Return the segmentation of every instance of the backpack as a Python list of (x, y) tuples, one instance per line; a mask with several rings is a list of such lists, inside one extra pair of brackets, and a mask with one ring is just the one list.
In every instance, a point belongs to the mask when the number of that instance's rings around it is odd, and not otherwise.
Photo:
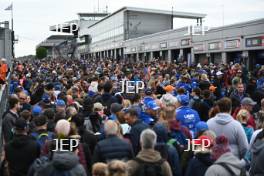
[(132, 159), (135, 161), (139, 164), (139, 168), (138, 166), (136, 173), (133, 175), (140, 176), (163, 176), (161, 165), (166, 161), (163, 159), (162, 159), (156, 162), (152, 162), (142, 161), (144, 160), (137, 158)]
[(235, 174), (232, 169), (229, 168), (231, 167), (227, 167), (229, 166), (225, 163), (216, 163), (216, 164), (221, 166), (227, 171), (229, 171), (227, 172), (233, 176), (247, 176), (247, 173), (245, 168), (244, 167), (240, 169), (240, 174), (239, 175), (235, 175)]
[(167, 144), (175, 148), (177, 151), (179, 155), (179, 158), (181, 156), (184, 151), (185, 147), (179, 143), (176, 139), (173, 138), (173, 139), (168, 140)]
[(36, 159), (31, 166), (28, 173), (28, 176), (47, 176), (45, 175), (54, 176), (71, 176), (70, 172), (68, 171), (58, 171), (53, 167), (52, 162), (48, 157), (44, 156), (41, 157)]
[(34, 132), (30, 134), (35, 138), (37, 143), (40, 147), (42, 149), (44, 146), (47, 140), (48, 141), (49, 141), (53, 139), (53, 133), (49, 132), (46, 132), (38, 134), (37, 132)]

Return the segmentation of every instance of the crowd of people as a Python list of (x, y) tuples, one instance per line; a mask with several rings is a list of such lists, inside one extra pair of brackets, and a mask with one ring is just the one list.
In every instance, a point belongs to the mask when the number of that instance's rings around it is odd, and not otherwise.
[[(264, 66), (256, 65), (254, 69), (249, 71), (243, 63), (196, 65), (189, 66), (185, 63), (170, 63), (155, 60), (149, 63), (128, 63), (109, 60), (57, 59), (43, 59), (20, 62), (14, 60), (9, 88), (8, 108), (2, 118), (3, 147), (2, 151), (1, 174), (5, 176), (134, 176), (235, 176), (243, 175), (258, 176), (264, 176), (264, 139)], [(136, 90), (137, 82), (142, 82), (144, 86), (140, 91)], [(121, 86), (126, 86), (130, 91), (121, 91), (126, 89)], [(122, 82), (129, 82), (129, 86)]]

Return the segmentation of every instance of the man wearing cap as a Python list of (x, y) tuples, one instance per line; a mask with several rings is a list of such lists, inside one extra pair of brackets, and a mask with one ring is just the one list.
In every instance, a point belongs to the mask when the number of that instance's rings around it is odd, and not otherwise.
[(56, 112), (59, 113), (67, 111), (66, 110), (66, 103), (63, 101), (65, 100), (59, 99), (56, 101)]
[(17, 118), (18, 119), (19, 117), (18, 112), (20, 109), (21, 108), (19, 100), (17, 96), (18, 95), (13, 94), (11, 95), (10, 96), (8, 100), (9, 108), (9, 109), (3, 116), (3, 120), (2, 124), (4, 140), (6, 142), (10, 141), (12, 139), (13, 135), (12, 129)]
[(123, 108), (124, 107), (120, 104), (118, 103), (115, 103), (111, 104), (110, 110), (111, 114), (109, 117), (109, 120), (115, 120), (115, 121), (119, 119), (120, 118), (118, 118), (120, 113)]
[(173, 105), (174, 105), (177, 100), (176, 97), (173, 96), (173, 95), (175, 88), (171, 85), (166, 85), (168, 86), (164, 87), (164, 89), (166, 92), (167, 93), (163, 95), (160, 100), (161, 100), (162, 104), (166, 106)]
[(10, 142), (6, 144), (4, 148), (5, 152), (5, 157), (8, 164), (8, 168), (11, 176), (19, 175), (24, 176), (26, 176), (29, 169), (34, 160), (39, 157), (40, 153), (40, 149), (36, 141), (30, 136), (27, 135), (28, 130), (27, 120), (20, 118), (15, 121), (14, 128), (14, 137)]
[(33, 118), (34, 118), (40, 115), (42, 111), (42, 109), (39, 105), (35, 105), (35, 107), (34, 105), (31, 111)]
[(128, 136), (132, 144), (134, 152), (134, 154), (137, 154), (140, 150), (140, 141), (139, 139), (141, 132), (149, 127), (146, 123), (142, 122), (143, 121), (139, 119), (139, 115), (136, 109), (132, 108), (129, 108), (125, 113), (125, 119), (128, 125), (132, 126), (131, 127), (129, 134), (129, 136)]
[(158, 111), (160, 108), (155, 101), (156, 100), (149, 100), (151, 101), (146, 101), (144, 107), (145, 105), (145, 111), (141, 111), (140, 115), (140, 119), (145, 123), (149, 125), (153, 126), (158, 119)]
[(224, 85), (223, 75), (223, 71), (222, 73), (220, 70), (216, 72), (216, 76), (213, 81), (213, 84), (216, 88), (214, 93), (215, 95), (218, 99), (222, 97), (223, 96), (222, 93), (222, 89)]
[(251, 113), (253, 109), (253, 108), (257, 103), (250, 98), (248, 97), (244, 98), (241, 102), (241, 106), (235, 109), (234, 113), (232, 115), (236, 120), (236, 117), (238, 113), (241, 109), (243, 109), (247, 110), (250, 114), (250, 115), (247, 125), (249, 125), (255, 129), (256, 129), (256, 125), (255, 120), (252, 114)]
[(155, 99), (153, 97), (152, 94), (153, 96), (153, 90), (150, 88), (146, 88), (145, 91), (145, 96), (143, 100), (144, 105), (145, 104), (150, 101)]
[(184, 95), (178, 95), (177, 97), (178, 103), (177, 101), (178, 107), (176, 110), (176, 118), (181, 124), (182, 125), (188, 128), (192, 134), (192, 138), (193, 136), (194, 138), (195, 126), (200, 120), (200, 118), (198, 112), (192, 109), (188, 106), (189, 104), (189, 97), (190, 96), (182, 94)]

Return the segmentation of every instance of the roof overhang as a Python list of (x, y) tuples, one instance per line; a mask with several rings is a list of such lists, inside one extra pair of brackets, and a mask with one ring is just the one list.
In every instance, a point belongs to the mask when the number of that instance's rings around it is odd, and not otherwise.
[(198, 13), (183, 12), (175, 11), (164, 10), (152, 9), (143, 8), (131, 7), (123, 7), (102, 19), (97, 22), (94, 24), (88, 27), (89, 28), (93, 26), (94, 26), (102, 21), (103, 21), (108, 18), (109, 18), (114, 15), (120, 12), (125, 11), (132, 11), (136, 12), (147, 13), (158, 14), (172, 16), (173, 14), (173, 17), (178, 18), (196, 19), (206, 18), (206, 14)]

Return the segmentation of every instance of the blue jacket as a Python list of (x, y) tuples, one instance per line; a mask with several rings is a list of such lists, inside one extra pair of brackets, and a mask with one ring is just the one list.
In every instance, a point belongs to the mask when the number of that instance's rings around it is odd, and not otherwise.
[(154, 118), (145, 112), (141, 111), (140, 116), (139, 118), (145, 123), (149, 125), (152, 123), (154, 123)]
[(263, 77), (257, 80), (257, 89), (261, 89), (264, 88), (264, 77)]
[(195, 127), (196, 123), (197, 123), (201, 120), (200, 119), (198, 112), (194, 110), (187, 106), (182, 106), (176, 109), (176, 118), (179, 122), (180, 120), (181, 125), (186, 126), (192, 133), (192, 135), (195, 131)]

